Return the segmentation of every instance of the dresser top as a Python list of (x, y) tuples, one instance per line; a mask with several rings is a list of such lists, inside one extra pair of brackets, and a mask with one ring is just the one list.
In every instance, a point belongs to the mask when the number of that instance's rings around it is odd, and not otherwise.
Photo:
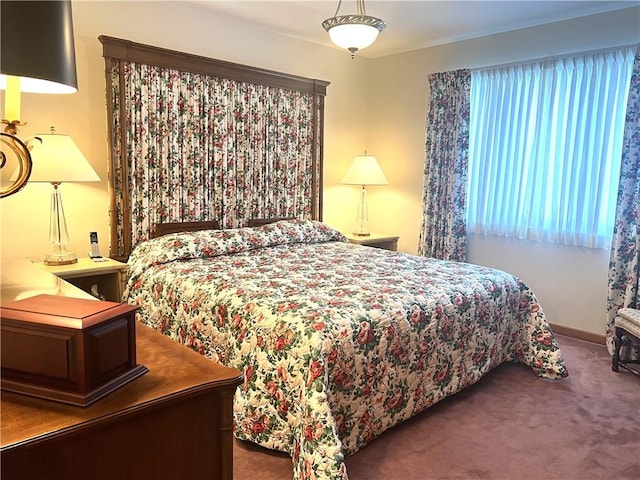
[(95, 297), (56, 276), (26, 259), (3, 263), (0, 266), (1, 273), (0, 276), (0, 304), (4, 305), (15, 300), (19, 300), (41, 294), (57, 295), (91, 299)]
[[(131, 415), (148, 407), (212, 390), (233, 392), (242, 380), (242, 374), (239, 370), (222, 366), (211, 360), (140, 323), (136, 323), (136, 347), (137, 362), (149, 369), (147, 373), (123, 386), (87, 407), (80, 407), (6, 391), (1, 391), (0, 406), (0, 449), (4, 450), (53, 438), (122, 416)], [(41, 294), (58, 295), (97, 300), (89, 294), (33, 263), (25, 260), (1, 264), (1, 304), (5, 305), (11, 302)]]
[(242, 380), (242, 373), (236, 369), (222, 366), (144, 325), (138, 323), (136, 327), (137, 361), (148, 368), (148, 372), (87, 407), (80, 407), (10, 392), (2, 391), (0, 411), (0, 441), (2, 450), (46, 440), (122, 416), (130, 415), (147, 408), (210, 390), (233, 392)]

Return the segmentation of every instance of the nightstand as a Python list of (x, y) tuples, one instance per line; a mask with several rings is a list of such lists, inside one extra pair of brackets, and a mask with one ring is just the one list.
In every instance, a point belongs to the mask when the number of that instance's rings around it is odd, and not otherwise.
[(397, 251), (397, 244), (399, 237), (397, 236), (372, 233), (368, 236), (360, 236), (350, 233), (345, 235), (349, 241), (351, 243), (383, 249), (394, 251)]
[(115, 260), (107, 258), (102, 261), (98, 262), (86, 257), (84, 258), (78, 258), (78, 262), (74, 264), (57, 266), (49, 266), (41, 262), (35, 264), (72, 284), (90, 294), (93, 285), (97, 285), (98, 293), (104, 296), (104, 300), (121, 302), (127, 278), (128, 266), (124, 263), (119, 262)]

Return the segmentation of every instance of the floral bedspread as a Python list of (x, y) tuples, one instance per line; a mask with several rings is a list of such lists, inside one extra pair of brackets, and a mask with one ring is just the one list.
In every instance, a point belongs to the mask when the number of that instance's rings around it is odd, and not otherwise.
[(533, 291), (509, 273), (470, 264), (443, 261), (349, 244), (342, 234), (316, 221), (283, 221), (261, 227), (167, 235), (138, 245), (129, 259), (130, 275), (125, 295), (128, 302), (140, 306), (138, 316), (141, 321), (210, 358), (243, 371), (245, 381), (236, 391), (234, 414), (236, 437), (291, 454), (296, 479), (347, 479), (344, 458), (363, 447), (387, 429), (479, 380), (485, 373), (505, 361), (523, 362), (541, 377), (560, 378), (567, 375), (561, 353)]

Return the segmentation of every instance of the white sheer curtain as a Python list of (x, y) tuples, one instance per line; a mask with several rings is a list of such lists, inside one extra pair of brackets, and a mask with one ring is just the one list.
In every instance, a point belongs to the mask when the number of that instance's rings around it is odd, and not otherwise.
[(634, 56), (633, 47), (618, 50), (472, 72), (467, 226), (469, 231), (483, 234), (509, 236), (597, 248), (610, 246), (613, 229), (627, 97)]

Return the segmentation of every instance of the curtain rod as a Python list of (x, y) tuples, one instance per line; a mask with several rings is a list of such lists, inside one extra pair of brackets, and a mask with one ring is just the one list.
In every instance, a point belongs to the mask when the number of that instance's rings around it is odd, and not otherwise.
[(568, 58), (583, 55), (590, 55), (631, 48), (640, 48), (640, 43), (634, 43), (625, 45), (585, 51), (575, 53), (561, 54), (536, 58), (528, 60), (510, 62), (490, 66), (471, 68), (470, 71), (482, 71), (521, 65), (551, 61), (563, 58)]

